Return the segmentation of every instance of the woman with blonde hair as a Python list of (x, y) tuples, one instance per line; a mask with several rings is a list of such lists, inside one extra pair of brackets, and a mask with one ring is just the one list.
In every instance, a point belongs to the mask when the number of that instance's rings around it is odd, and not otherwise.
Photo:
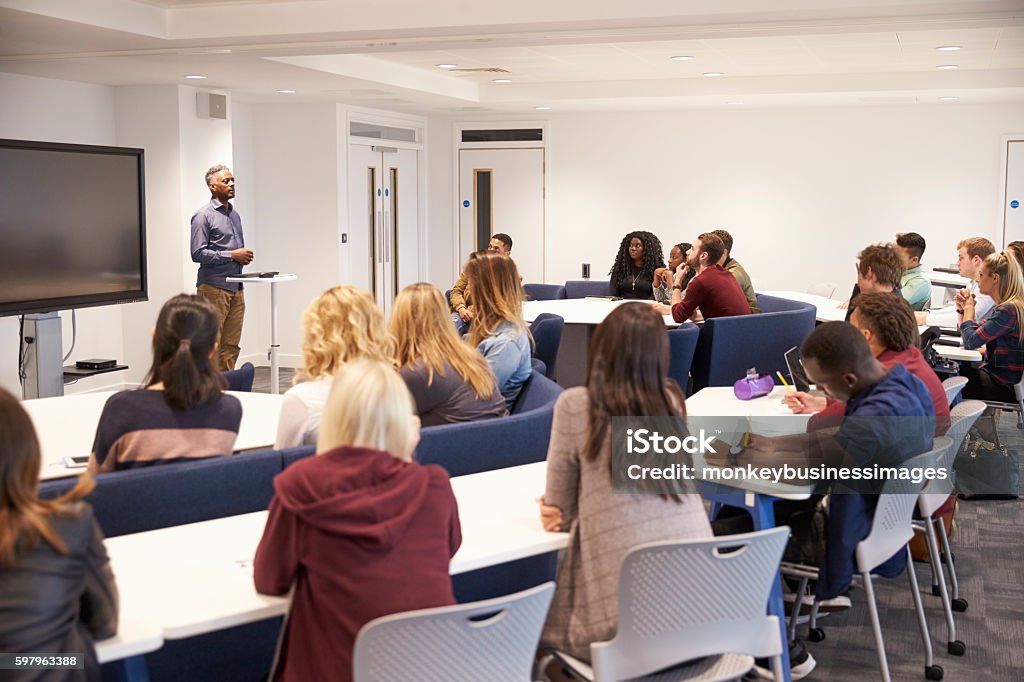
[(981, 264), (978, 282), (978, 291), (992, 298), (995, 304), (984, 318), (976, 320), (974, 295), (969, 295), (958, 312), (960, 330), (964, 346), (970, 350), (985, 345), (985, 361), (978, 367), (961, 366), (961, 375), (970, 379), (962, 394), (964, 398), (1015, 403), (1014, 385), (1018, 383), (1024, 374), (1024, 348), (1022, 344), (1021, 325), (1024, 320), (1024, 284), (1021, 267), (1011, 250), (988, 255)]
[(310, 303), (303, 315), (304, 338), (302, 348), (304, 367), (295, 377), (295, 381), (308, 380), (296, 384), (285, 393), (274, 448), (281, 449), (316, 442), (323, 410), (331, 389), (333, 377), (342, 366), (356, 359), (364, 358), (391, 363), (394, 350), (394, 341), (387, 329), (383, 315), (369, 293), (351, 285), (338, 285), (326, 291)]
[[(342, 367), (335, 375), (317, 442), (317, 455), (294, 463), (274, 479), (275, 495), (271, 502), (266, 528), (254, 559), (254, 584), (260, 594), (283, 595), (294, 589), (289, 616), (282, 631), (278, 657), (269, 679), (291, 681), (352, 680), (352, 648), (359, 629), (372, 619), (393, 613), (454, 604), (448, 563), (462, 542), (455, 498), (444, 468), (412, 462), (412, 453), (419, 439), (418, 421), (409, 391), (391, 364), (361, 358)], [(410, 581), (410, 567), (415, 567), (415, 579)]]
[(0, 614), (0, 652), (77, 652), (84, 655), (84, 667), (52, 674), (27, 672), (24, 678), (13, 672), (13, 679), (58, 679), (76, 682), (100, 680), (100, 668), (92, 642), (113, 636), (117, 631), (118, 595), (101, 533), (88, 504), (80, 500), (95, 486), (90, 476), (82, 476), (76, 486), (55, 501), (38, 498), (41, 455), (39, 442), (28, 414), (11, 394), (0, 388)]
[(482, 355), (463, 341), (451, 323), (443, 296), (437, 288), (427, 283), (417, 283), (404, 288), (396, 298), (389, 327), (396, 343), (396, 358), (400, 374), (412, 394), (421, 422), (426, 426), (503, 416), (507, 413), (504, 398), (497, 389), (494, 373)]
[(467, 337), (471, 345), (477, 347), (495, 374), (498, 388), (505, 400), (506, 407), (511, 409), (523, 385), (532, 373), (532, 340), (522, 316), (522, 305), (525, 295), (514, 261), (508, 256), (490, 252), (477, 252), (472, 255), (465, 268), (468, 290), (473, 297), (475, 312)]

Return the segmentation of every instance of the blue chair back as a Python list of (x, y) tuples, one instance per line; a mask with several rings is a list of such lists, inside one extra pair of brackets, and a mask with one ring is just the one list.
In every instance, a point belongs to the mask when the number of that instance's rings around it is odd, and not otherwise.
[[(96, 475), (96, 488), (85, 499), (92, 505), (95, 516), (105, 536), (111, 537), (268, 509), (273, 493), (273, 479), (282, 469), (281, 453), (270, 449), (196, 461), (155, 465), (147, 467)], [(42, 497), (55, 497), (74, 485), (75, 479), (47, 481), (39, 488)]]
[(565, 286), (556, 284), (528, 283), (522, 286), (527, 294), (527, 299), (536, 301), (545, 300), (558, 300), (567, 298)]
[(565, 282), (566, 298), (573, 299), (584, 298), (588, 296), (610, 296), (610, 280), (571, 280)]
[(530, 331), (534, 339), (535, 344), (533, 356), (545, 365), (543, 372), (549, 379), (555, 380), (555, 370), (557, 357), (564, 328), (564, 318), (550, 313), (539, 314), (530, 326)]
[(247, 362), (237, 369), (221, 372), (228, 385), (228, 390), (237, 391), (248, 392), (252, 391), (255, 375), (255, 368), (252, 363)]
[(800, 346), (815, 327), (816, 308), (810, 304), (759, 294), (758, 303), (763, 313), (706, 320), (701, 329), (691, 369), (693, 391), (709, 386), (730, 386), (745, 375), (747, 369), (754, 367), (762, 374), (773, 374), (777, 371), (787, 372), (784, 354), (792, 346)]
[(314, 444), (296, 446), (279, 451), (282, 458), (282, 468), (286, 468), (295, 462), (314, 455), (316, 451), (316, 445)]
[(414, 457), (423, 464), (439, 464), (447, 470), (450, 476), (458, 476), (546, 460), (554, 404), (563, 389), (540, 373), (534, 372), (524, 385), (510, 416), (468, 422), (424, 427)]
[(700, 332), (696, 325), (688, 323), (676, 329), (672, 329), (667, 332), (669, 342), (670, 358), (670, 363), (668, 375), (675, 380), (683, 391), (687, 392), (689, 381), (689, 375)]

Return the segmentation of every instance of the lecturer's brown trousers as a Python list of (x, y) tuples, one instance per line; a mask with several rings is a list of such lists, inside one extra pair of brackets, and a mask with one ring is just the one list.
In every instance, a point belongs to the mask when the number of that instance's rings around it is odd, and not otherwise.
[(244, 292), (240, 289), (234, 292), (224, 290), (208, 284), (200, 284), (197, 289), (197, 295), (210, 301), (217, 310), (220, 328), (219, 353), (219, 363), (221, 371), (226, 371), (234, 369), (240, 350), (240, 341), (245, 309)]

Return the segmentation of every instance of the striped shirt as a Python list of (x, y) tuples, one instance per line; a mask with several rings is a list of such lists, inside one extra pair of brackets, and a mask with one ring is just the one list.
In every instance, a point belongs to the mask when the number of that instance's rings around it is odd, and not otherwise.
[(972, 349), (985, 345), (986, 358), (982, 366), (997, 382), (1006, 385), (1013, 385), (1019, 382), (1024, 374), (1024, 348), (1021, 344), (1020, 326), (1016, 309), (1010, 304), (1005, 303), (994, 306), (987, 316), (979, 322), (975, 321), (965, 321), (960, 325), (960, 329), (965, 348)]
[(89, 467), (91, 472), (105, 472), (231, 454), (237, 437), (242, 413), (241, 403), (236, 397), (224, 394), (184, 412), (170, 408), (160, 390), (129, 390), (114, 394), (106, 402), (98, 424)]

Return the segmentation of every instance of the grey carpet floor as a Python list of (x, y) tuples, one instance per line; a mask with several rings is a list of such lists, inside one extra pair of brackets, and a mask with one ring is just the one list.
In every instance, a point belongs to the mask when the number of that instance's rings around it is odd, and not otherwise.
[[(923, 563), (915, 566), (922, 591), (936, 663), (945, 669), (945, 681), (994, 682), (1024, 682), (1024, 500), (1006, 501), (960, 501), (956, 519), (956, 531), (952, 540), (961, 596), (969, 602), (968, 611), (955, 614), (958, 638), (968, 646), (963, 657), (949, 655), (946, 650), (947, 630), (939, 598), (930, 594), (930, 569)], [(852, 592), (853, 608), (846, 612), (830, 615), (819, 622), (827, 634), (824, 642), (806, 644), (818, 664), (808, 679), (835, 682), (863, 682), (881, 679), (863, 590)], [(916, 682), (924, 679), (924, 655), (908, 581), (905, 575), (893, 580), (876, 580), (875, 585), (889, 665), (894, 682)], [(1000, 436), (1009, 448), (1024, 453), (1024, 432), (1016, 429), (1013, 415), (1005, 414), (1000, 421)], [(269, 368), (258, 367), (254, 391), (269, 392)], [(281, 391), (290, 386), (295, 370), (281, 369)], [(806, 638), (806, 626), (799, 627), (798, 635)]]

